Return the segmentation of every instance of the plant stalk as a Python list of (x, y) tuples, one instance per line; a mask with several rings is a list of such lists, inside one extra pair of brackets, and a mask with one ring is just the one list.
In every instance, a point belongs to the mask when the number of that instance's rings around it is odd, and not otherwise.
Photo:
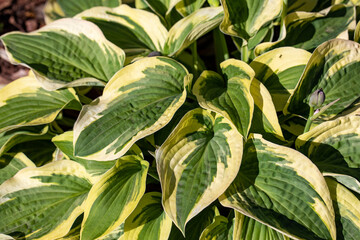
[(198, 61), (197, 46), (197, 42), (195, 41), (191, 46), (191, 48), (193, 59), (194, 76), (194, 79), (197, 79), (198, 75), (199, 68), (198, 65), (199, 64)]
[(311, 117), (313, 116), (314, 112), (314, 107), (310, 107), (310, 111), (309, 116), (306, 123), (304, 130), (304, 133), (308, 132), (310, 128), (312, 122)]
[(246, 62), (247, 64), (249, 60), (249, 52), (248, 47), (249, 46), (245, 45), (241, 47), (241, 57), (242, 61)]

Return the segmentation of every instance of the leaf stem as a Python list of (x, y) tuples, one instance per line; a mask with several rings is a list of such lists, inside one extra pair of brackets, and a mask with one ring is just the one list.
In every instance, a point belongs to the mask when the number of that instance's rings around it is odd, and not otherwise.
[(195, 80), (198, 76), (198, 72), (199, 70), (198, 63), (199, 65), (198, 61), (197, 46), (197, 42), (195, 41), (191, 46), (191, 48), (193, 59), (194, 76)]
[(219, 29), (220, 28), (216, 28), (213, 32), (214, 42), (215, 50), (216, 64), (218, 72), (220, 72), (220, 63), (230, 58), (226, 41), (225, 37)]
[(246, 62), (247, 64), (249, 60), (249, 50), (247, 45), (245, 45), (241, 47), (241, 57), (242, 61)]
[(313, 116), (314, 112), (314, 107), (310, 107), (309, 117), (308, 118), (304, 129), (304, 133), (308, 132), (310, 128), (312, 122), (311, 117)]

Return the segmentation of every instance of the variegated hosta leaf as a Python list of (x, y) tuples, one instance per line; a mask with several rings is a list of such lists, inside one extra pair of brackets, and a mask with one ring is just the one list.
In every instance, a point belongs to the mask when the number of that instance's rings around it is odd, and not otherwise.
[(333, 174), (341, 174), (348, 175), (356, 179), (355, 181), (360, 186), (360, 116), (345, 116), (332, 121), (328, 121), (321, 124), (312, 129), (308, 132), (300, 135), (296, 141), (296, 148), (310, 158), (324, 174), (332, 173)]
[(284, 114), (292, 113), (308, 117), (310, 107), (308, 104), (310, 96), (315, 90), (322, 88), (325, 94), (326, 98), (323, 106), (339, 98), (341, 99), (333, 105), (322, 114), (323, 119), (328, 119), (344, 110), (360, 97), (360, 93), (358, 90), (360, 87), (360, 82), (357, 77), (360, 72), (360, 45), (352, 41), (337, 39), (333, 39), (319, 46), (312, 55), (296, 88), (287, 103), (284, 109)]
[(16, 153), (18, 154), (6, 154), (0, 157), (0, 185), (4, 182), (12, 177), (20, 170), (27, 167), (35, 167), (35, 165), (25, 154), (21, 153)]
[(43, 139), (50, 139), (54, 136), (53, 134), (48, 132), (49, 128), (48, 126), (41, 125), (39, 126), (31, 126), (23, 127), (0, 133), (0, 156), (7, 152), (13, 147), (18, 144), (30, 141), (38, 140)]
[(193, 13), (177, 22), (169, 31), (167, 41), (165, 45), (164, 54), (167, 55), (172, 56), (182, 51), (183, 50), (199, 38), (219, 25), (222, 20), (224, 15), (222, 7), (205, 7), (207, 8), (202, 8), (194, 12)]
[(144, 195), (135, 209), (131, 214), (125, 221), (124, 228), (124, 232), (123, 239), (126, 240), (143, 239), (166, 240), (168, 239), (171, 229), (172, 223), (171, 219), (165, 213), (161, 204), (161, 193), (157, 192), (151, 192)]
[(270, 140), (280, 140), (285, 141), (282, 132), (277, 115), (273, 101), (269, 92), (263, 84), (255, 78), (251, 82), (251, 86), (250, 91), (252, 96), (254, 100), (254, 112), (250, 132), (255, 133), (261, 133), (266, 138)]
[(52, 90), (67, 86), (102, 85), (110, 79), (123, 65), (125, 58), (124, 51), (107, 40), (101, 31), (96, 25), (84, 20), (67, 18), (58, 20), (32, 33), (27, 33), (13, 32), (6, 34), (1, 37), (10, 58), (13, 63), (20, 63), (33, 69), (37, 78), (47, 90)]
[(234, 238), (233, 234), (234, 222), (234, 218), (233, 220), (229, 222), (229, 220), (225, 217), (220, 215), (215, 217), (214, 222), (211, 224), (206, 228), (205, 228), (200, 237), (199, 240), (217, 240), (215, 239), (227, 240), (240, 239), (238, 238)]
[(286, 46), (291, 46), (311, 51), (323, 43), (331, 39), (335, 38), (347, 29), (349, 25), (353, 20), (354, 16), (354, 6), (346, 6), (341, 4), (339, 5), (335, 5), (321, 12), (295, 12), (287, 15), (285, 19), (286, 31), (286, 37), (282, 40), (274, 44), (265, 43), (260, 45), (256, 48), (257, 53), (261, 53), (276, 48)]
[(359, 44), (360, 40), (360, 22), (358, 22), (355, 29), (354, 36), (354, 41), (358, 42)]
[(0, 90), (0, 132), (1, 132), (25, 126), (41, 125), (53, 122), (60, 111), (65, 108), (79, 110), (82, 108), (74, 89), (66, 89), (55, 91), (48, 91), (42, 88), (39, 82), (32, 76), (28, 76), (16, 80)]
[(112, 160), (122, 156), (137, 140), (147, 136), (155, 132), (163, 127), (169, 122), (176, 111), (184, 102), (186, 97), (186, 91), (185, 87), (191, 78), (186, 69), (179, 63), (172, 59), (164, 57), (152, 57), (139, 60), (134, 63), (127, 66), (119, 71), (106, 86), (102, 96), (89, 105), (83, 108), (77, 121), (74, 127), (74, 148), (75, 156), (92, 160)]
[(170, 237), (169, 235), (169, 240), (198, 239), (205, 228), (212, 223), (213, 223), (216, 216), (220, 215), (219, 210), (215, 207), (217, 206), (211, 206), (211, 205), (201, 211), (198, 215), (193, 218), (186, 224), (185, 233), (186, 239), (184, 236), (178, 228), (174, 225), (171, 230)]
[(311, 12), (316, 6), (319, 0), (288, 0), (288, 6), (287, 11), (289, 12), (298, 11)]
[(60, 135), (55, 136), (52, 140), (52, 141), (62, 152), (69, 159), (77, 162), (84, 166), (89, 174), (93, 177), (102, 175), (103, 174), (107, 171), (115, 164), (116, 160), (110, 161), (102, 161), (88, 160), (80, 158), (74, 156), (73, 147), (73, 133), (71, 130)]
[(184, 233), (186, 223), (214, 201), (221, 195), (226, 187), (230, 185), (237, 173), (241, 162), (243, 143), (243, 137), (238, 132), (233, 124), (221, 115), (202, 109), (196, 109), (187, 113), (160, 148), (156, 152), (156, 157), (157, 167), (163, 192), (163, 205), (166, 212), (181, 231)]
[(104, 236), (97, 239), (99, 240), (125, 240), (123, 239), (124, 231), (124, 223), (121, 224), (108, 234), (107, 234)]
[(330, 191), (331, 197), (333, 201), (335, 212), (337, 232), (337, 239), (356, 240), (360, 239), (360, 200), (355, 196), (350, 191), (340, 184), (334, 180), (330, 178), (326, 177), (326, 181)]
[(144, 0), (149, 7), (156, 13), (160, 16), (166, 18), (167, 14), (168, 16), (172, 10), (176, 5), (176, 4), (180, 2), (182, 0)]
[(243, 161), (239, 172), (236, 178), (230, 186), (219, 199), (222, 205), (233, 208), (243, 214), (257, 220), (278, 230), (285, 234), (296, 238), (313, 239), (336, 239), (336, 233), (334, 213), (329, 191), (322, 175), (313, 163), (306, 157), (299, 152), (290, 148), (274, 144), (265, 140), (260, 135), (254, 134), (247, 142), (245, 146)]
[(87, 0), (78, 0), (74, 1), (64, 0), (48, 0), (45, 5), (44, 10), (46, 23), (48, 24), (53, 21), (65, 17), (72, 17), (81, 12), (96, 6), (115, 7), (119, 6), (121, 4), (121, 0), (93, 0), (89, 1)]
[(249, 65), (255, 70), (255, 78), (262, 82), (270, 93), (273, 101), (275, 105), (276, 111), (282, 111), (288, 99), (293, 92), (300, 78), (303, 71), (312, 54), (305, 50), (291, 47), (281, 47), (265, 53), (253, 60)]
[(200, 9), (205, 2), (205, 0), (180, 0), (176, 5), (176, 10), (183, 16), (187, 16), (199, 9)]
[(349, 189), (359, 194), (360, 194), (360, 181), (359, 181), (355, 178), (351, 176), (343, 174), (339, 174), (326, 172), (327, 173), (323, 173), (324, 176), (329, 177), (336, 179), (336, 181), (340, 183)]
[(221, 0), (224, 11), (225, 16), (223, 21), (220, 26), (221, 30), (226, 34), (237, 37), (239, 37), (247, 41), (257, 33), (260, 29), (273, 20), (280, 16), (283, 6), (283, 0)]
[(168, 33), (167, 29), (162, 24), (157, 16), (150, 12), (143, 10), (132, 8), (124, 4), (116, 8), (96, 7), (85, 11), (77, 15), (76, 18), (80, 18), (95, 23), (103, 32), (106, 38), (124, 50), (127, 54), (138, 53), (147, 50), (162, 52), (165, 44)]
[[(117, 161), (114, 167), (104, 174), (99, 181), (94, 184), (90, 191), (84, 207), (84, 218), (81, 231), (81, 239), (95, 239), (108, 234), (117, 228), (131, 213), (139, 202), (145, 191), (147, 170), (149, 166), (148, 162), (143, 160), (139, 157), (134, 155), (124, 156)], [(98, 223), (101, 219), (101, 224)]]
[(240, 133), (246, 138), (249, 131), (253, 116), (254, 108), (254, 101), (250, 91), (251, 82), (253, 79), (255, 74), (251, 67), (241, 60), (230, 59), (221, 63), (220, 66), (224, 77), (213, 71), (204, 71), (200, 76), (195, 83), (192, 91), (196, 97), (201, 107), (220, 113), (232, 121), (235, 125)]
[(76, 218), (83, 212), (83, 203), (86, 198), (91, 187), (91, 178), (80, 164), (72, 161), (65, 160), (51, 163), (39, 168), (33, 167), (28, 167), (19, 171), (14, 177), (4, 182), (0, 187), (0, 216), (4, 216), (0, 222), (0, 232), (7, 234), (15, 232), (20, 232), (25, 234), (26, 239), (56, 239), (67, 234)]
[(234, 234), (238, 232), (239, 236), (237, 239), (245, 240), (249, 239), (250, 240), (256, 239), (267, 240), (287, 240), (291, 239), (288, 236), (284, 235), (268, 226), (261, 223), (252, 218), (246, 216), (236, 211), (235, 212), (235, 219), (238, 224), (235, 224), (234, 229)]

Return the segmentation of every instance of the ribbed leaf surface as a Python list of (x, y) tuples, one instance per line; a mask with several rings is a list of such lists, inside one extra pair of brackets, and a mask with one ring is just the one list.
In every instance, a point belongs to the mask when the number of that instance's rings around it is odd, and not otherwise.
[(32, 33), (26, 33), (14, 32), (3, 35), (1, 38), (6, 48), (8, 54), (13, 63), (21, 63), (33, 69), (39, 81), (41, 81), (44, 87), (50, 90), (57, 89), (66, 86), (89, 85), (104, 85), (118, 70), (122, 68), (125, 57), (123, 50), (114, 45), (105, 38), (101, 31), (96, 25), (84, 20), (66, 18), (58, 20)]
[(19, 153), (15, 154), (6, 154), (0, 157), (0, 185), (4, 182), (12, 177), (20, 170), (27, 167), (35, 167), (35, 164), (29, 159), (28, 159), (26, 155), (22, 153)]
[(360, 93), (358, 90), (360, 87), (360, 82), (357, 77), (360, 72), (360, 45), (352, 41), (339, 39), (335, 39), (324, 43), (317, 48), (312, 55), (295, 90), (284, 109), (284, 114), (291, 113), (298, 114), (308, 118), (309, 106), (308, 104), (310, 96), (315, 90), (322, 88), (326, 97), (324, 105), (329, 103), (339, 98), (341, 99), (328, 109), (322, 115), (325, 120), (344, 110), (360, 97)]
[(163, 205), (166, 212), (177, 226), (184, 233), (186, 223), (214, 201), (222, 194), (224, 190), (233, 180), (237, 173), (240, 166), (242, 154), (243, 140), (242, 136), (231, 122), (219, 114), (215, 114), (209, 111), (200, 109), (196, 109), (187, 113), (160, 148), (156, 152), (157, 167), (163, 192)]
[(0, 222), (0, 232), (7, 234), (15, 232), (20, 232), (25, 234), (26, 239), (56, 239), (67, 234), (76, 218), (83, 212), (83, 203), (86, 198), (91, 187), (90, 177), (81, 165), (72, 161), (65, 160), (51, 163), (39, 168), (33, 167), (28, 167), (19, 171), (14, 177), (0, 185), (0, 216), (4, 216)]
[(139, 202), (145, 191), (146, 179), (147, 171), (149, 166), (148, 162), (134, 155), (129, 156), (125, 156), (118, 160), (113, 168), (112, 168), (102, 176), (100, 180), (94, 184), (90, 191), (84, 207), (84, 219), (82, 224), (81, 235), (81, 239), (95, 239), (110, 233), (126, 220)]
[(244, 153), (244, 161), (235, 180), (219, 199), (224, 206), (233, 208), (243, 214), (256, 219), (281, 231), (286, 234), (299, 238), (303, 238), (308, 240), (317, 239), (335, 239), (336, 232), (333, 208), (329, 192), (324, 179), (320, 172), (312, 162), (306, 157), (295, 150), (279, 145), (274, 144), (265, 140), (259, 135), (255, 135), (246, 142)]
[(125, 154), (135, 141), (153, 133), (165, 126), (171, 119), (178, 108), (184, 103), (186, 96), (185, 86), (189, 80), (189, 76), (187, 70), (180, 64), (174, 60), (164, 57), (152, 57), (150, 58), (145, 58), (127, 66), (117, 73), (106, 86), (102, 96), (89, 105), (83, 108), (77, 121), (74, 127), (74, 155), (85, 159), (96, 160), (113, 160)]
[(63, 108), (67, 108), (79, 110), (81, 109), (81, 105), (75, 92), (72, 88), (55, 91), (48, 91), (42, 88), (33, 76), (29, 76), (18, 79), (0, 90), (0, 132), (17, 128), (24, 126), (43, 125), (52, 122)]
[(229, 60), (222, 62), (220, 66), (222, 70), (223, 76), (222, 76), (215, 72), (211, 71), (204, 71), (196, 81), (192, 90), (196, 97), (200, 105), (204, 108), (220, 113), (232, 121), (235, 125), (240, 133), (246, 138), (249, 131), (253, 116), (254, 106), (254, 101), (250, 91), (251, 82), (255, 74), (253, 70), (246, 63), (239, 60), (229, 59)]

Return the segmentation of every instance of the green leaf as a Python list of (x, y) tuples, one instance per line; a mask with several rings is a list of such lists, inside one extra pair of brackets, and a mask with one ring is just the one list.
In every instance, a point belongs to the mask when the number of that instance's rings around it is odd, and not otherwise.
[(327, 177), (325, 178), (330, 191), (334, 206), (335, 212), (337, 232), (337, 239), (355, 240), (360, 239), (360, 200), (347, 189), (343, 186), (332, 179)]
[(131, 54), (143, 52), (147, 50), (162, 52), (165, 44), (168, 33), (167, 29), (161, 23), (159, 18), (153, 13), (143, 10), (132, 8), (126, 5), (122, 5), (116, 8), (98, 7), (90, 9), (79, 14), (75, 17), (95, 23), (103, 32), (106, 38), (124, 50), (127, 54)]
[(355, 180), (347, 179), (354, 184), (360, 184), (360, 116), (344, 116), (332, 121), (325, 122), (315, 127), (308, 132), (299, 136), (295, 144), (297, 149), (310, 158), (324, 174), (329, 175), (335, 174), (348, 175), (350, 177), (357, 179)]
[(96, 6), (115, 7), (119, 6), (121, 4), (121, 0), (90, 0), (92, 1), (84, 0), (69, 1), (67, 0), (48, 0), (45, 5), (44, 10), (46, 23), (48, 24), (53, 21), (65, 17), (72, 17), (81, 12)]
[(8, 179), (12, 177), (20, 170), (27, 167), (35, 167), (35, 165), (25, 154), (21, 153), (16, 153), (18, 154), (6, 154), (0, 157), (0, 185)]
[(221, 115), (202, 109), (196, 109), (187, 113), (160, 148), (156, 152), (156, 159), (158, 172), (163, 193), (163, 205), (166, 212), (179, 229), (184, 233), (186, 223), (214, 201), (221, 195), (226, 187), (230, 185), (237, 173), (241, 162), (243, 143), (243, 136), (238, 132), (233, 124)]
[(114, 45), (105, 38), (101, 31), (96, 25), (84, 20), (66, 18), (58, 20), (34, 32), (30, 33), (11, 32), (2, 36), (1, 39), (6, 47), (7, 53), (12, 63), (20, 63), (31, 68), (34, 72), (37, 78), (47, 90), (52, 90), (67, 86), (103, 85), (120, 69), (122, 68), (125, 57), (123, 50)]
[(176, 4), (180, 2), (182, 0), (144, 0), (149, 7), (157, 14), (165, 19), (168, 15), (169, 16), (172, 10), (176, 5)]
[(239, 224), (234, 225), (234, 233), (238, 233), (241, 237), (237, 239), (245, 240), (249, 239), (274, 240), (287, 240), (291, 239), (287, 236), (282, 234), (266, 225), (259, 222), (236, 211), (235, 214), (235, 218)]
[[(134, 155), (125, 156), (118, 160), (113, 168), (112, 168), (102, 176), (100, 180), (94, 184), (90, 191), (84, 207), (84, 219), (82, 224), (81, 235), (81, 239), (95, 239), (108, 234), (117, 228), (131, 213), (139, 202), (145, 191), (147, 170), (149, 166), (148, 162)], [(101, 219), (101, 224), (98, 223)]]
[(164, 54), (170, 56), (172, 56), (179, 53), (199, 38), (207, 33), (219, 25), (223, 18), (223, 11), (222, 7), (205, 7), (207, 8), (202, 8), (194, 12), (193, 13), (177, 22), (169, 31), (167, 40), (165, 45)]
[(89, 105), (84, 106), (74, 127), (74, 155), (85, 159), (96, 160), (112, 160), (122, 156), (137, 140), (147, 136), (155, 132), (163, 127), (169, 122), (176, 111), (184, 102), (186, 97), (186, 91), (185, 87), (191, 76), (183, 66), (174, 60), (164, 57), (152, 57), (142, 59), (121, 69), (111, 80), (106, 86), (102, 96)]
[(21, 170), (12, 178), (4, 182), (0, 187), (0, 215), (5, 216), (0, 223), (0, 232), (7, 234), (15, 232), (20, 232), (25, 234), (26, 239), (56, 239), (66, 235), (75, 220), (83, 211), (83, 203), (91, 187), (91, 181), (90, 177), (82, 166), (76, 162), (64, 160), (51, 163), (39, 168), (33, 167), (28, 167)]
[(265, 0), (221, 0), (222, 5), (224, 9), (224, 19), (220, 26), (222, 32), (229, 35), (242, 38), (247, 41), (252, 37), (263, 27), (275, 19), (280, 16), (283, 6), (283, 0), (275, 0), (271, 1)]
[(255, 49), (258, 54), (272, 49), (285, 46), (290, 46), (307, 50), (312, 51), (321, 44), (331, 39), (335, 38), (343, 32), (346, 31), (349, 25), (353, 21), (354, 15), (354, 6), (346, 6), (341, 4), (339, 5), (335, 5), (321, 12), (297, 12), (291, 13), (285, 17), (286, 33), (286, 37), (282, 40), (275, 43), (265, 43), (260, 45)]
[(202, 6), (205, 2), (205, 0), (182, 0), (178, 2), (175, 7), (178, 12), (184, 17), (189, 15), (202, 7)]
[(237, 239), (238, 238), (233, 238), (233, 222), (228, 220), (226, 217), (220, 215), (215, 217), (214, 222), (207, 227), (208, 228), (205, 228), (200, 237), (199, 240), (210, 240), (214, 239), (229, 240)]
[(254, 101), (250, 91), (251, 85), (251, 81), (253, 80), (255, 73), (246, 63), (239, 60), (230, 59), (221, 63), (220, 66), (224, 77), (213, 71), (204, 71), (195, 83), (192, 91), (196, 97), (201, 107), (217, 112), (221, 114), (232, 121), (242, 135), (246, 138), (250, 128), (253, 116), (254, 108)]
[(304, 50), (291, 47), (281, 47), (265, 53), (253, 60), (250, 65), (255, 72), (255, 78), (262, 82), (270, 93), (273, 101), (275, 105), (276, 111), (282, 111), (288, 99), (293, 92), (300, 78), (303, 71), (311, 56), (309, 52)]
[(282, 132), (277, 115), (271, 96), (269, 92), (263, 84), (255, 78), (251, 82), (251, 86), (250, 91), (252, 96), (254, 100), (254, 110), (250, 132), (255, 133), (259, 133), (263, 134), (264, 138), (268, 138), (269, 140), (280, 141), (278, 140), (285, 141)]
[(45, 139), (51, 139), (53, 136), (53, 134), (48, 132), (49, 128), (48, 126), (41, 125), (39, 126), (31, 126), (23, 127), (0, 133), (0, 156), (7, 152), (13, 147), (18, 144), (30, 141)]
[(19, 79), (9, 84), (0, 90), (0, 132), (9, 130), (25, 126), (41, 125), (49, 123), (55, 120), (60, 111), (65, 108), (79, 110), (81, 109), (81, 105), (77, 96), (73, 88), (55, 91), (48, 91), (42, 88), (33, 76), (28, 76)]
[(173, 226), (170, 233), (169, 240), (195, 239), (199, 239), (200, 236), (204, 229), (213, 222), (215, 217), (219, 215), (219, 210), (215, 207), (217, 206), (212, 206), (210, 205), (199, 213), (198, 215), (193, 218), (186, 224), (185, 233), (186, 239), (183, 235), (179, 229), (174, 225)]
[(322, 88), (327, 100), (322, 104), (325, 105), (339, 98), (341, 99), (331, 107), (322, 115), (322, 119), (328, 119), (343, 111), (360, 97), (360, 93), (358, 90), (360, 86), (360, 82), (357, 77), (358, 73), (360, 74), (360, 55), (358, 50), (360, 45), (352, 41), (337, 39), (333, 39), (319, 46), (312, 55), (296, 88), (287, 103), (284, 109), (284, 114), (294, 113), (308, 118), (309, 108), (309, 99), (312, 93), (316, 90)]
[(247, 142), (245, 146), (243, 161), (239, 172), (235, 180), (219, 199), (222, 205), (233, 208), (243, 214), (259, 221), (276, 229), (286, 235), (309, 240), (316, 239), (336, 239), (336, 233), (334, 213), (329, 191), (322, 175), (313, 163), (306, 157), (299, 152), (290, 148), (274, 144), (265, 140), (260, 135), (254, 134)]
[(58, 147), (65, 156), (69, 159), (77, 162), (84, 166), (88, 173), (93, 177), (99, 176), (103, 174), (107, 171), (112, 167), (113, 167), (116, 161), (117, 160), (108, 161), (104, 161), (88, 160), (80, 158), (74, 156), (73, 151), (73, 133), (71, 130), (60, 135), (58, 135), (53, 138), (52, 137), (52, 142)]
[(131, 214), (125, 221), (124, 228), (124, 239), (146, 239), (163, 240), (167, 240), (169, 236), (171, 230), (172, 222), (170, 218), (165, 213), (161, 204), (161, 193), (157, 192), (151, 192), (145, 194), (141, 199), (139, 203), (135, 209)]

